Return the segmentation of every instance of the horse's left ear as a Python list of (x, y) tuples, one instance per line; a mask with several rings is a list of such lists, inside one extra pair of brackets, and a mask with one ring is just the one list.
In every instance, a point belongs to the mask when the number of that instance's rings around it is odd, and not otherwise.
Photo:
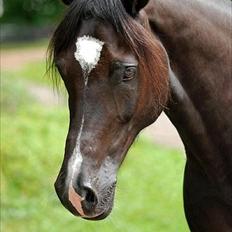
[(74, 1), (72, 0), (62, 0), (62, 1), (65, 5), (69, 5)]
[(140, 10), (146, 6), (149, 1), (150, 0), (122, 0), (122, 2), (128, 14), (129, 14), (133, 17), (137, 17), (136, 16), (139, 12)]

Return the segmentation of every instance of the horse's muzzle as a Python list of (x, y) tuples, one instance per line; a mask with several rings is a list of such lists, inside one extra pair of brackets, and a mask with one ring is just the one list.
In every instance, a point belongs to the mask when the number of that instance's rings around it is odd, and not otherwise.
[(101, 220), (105, 218), (109, 215), (111, 211), (113, 206), (114, 194), (115, 190), (116, 182), (113, 183), (108, 186), (101, 189), (92, 187), (90, 184), (80, 184), (70, 182), (70, 184), (65, 187), (65, 183), (60, 183), (59, 176), (55, 184), (55, 188), (58, 196), (62, 203), (70, 212), (76, 216), (79, 216), (85, 219), (90, 220)]

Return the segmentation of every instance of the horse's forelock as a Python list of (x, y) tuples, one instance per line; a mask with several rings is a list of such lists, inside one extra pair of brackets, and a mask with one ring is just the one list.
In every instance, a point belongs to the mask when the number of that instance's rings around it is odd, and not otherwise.
[(124, 41), (138, 57), (140, 66), (145, 76), (152, 77), (151, 83), (156, 86), (157, 96), (159, 96), (165, 86), (162, 86), (164, 82), (160, 82), (158, 77), (167, 72), (167, 66), (165, 62), (166, 59), (158, 41), (151, 33), (148, 27), (148, 22), (145, 28), (134, 19), (126, 13), (121, 1), (115, 0), (103, 0), (99, 1), (91, 0), (78, 0), (71, 5), (63, 20), (56, 30), (51, 40), (48, 51), (48, 55), (47, 70), (54, 78), (56, 71), (54, 59), (59, 53), (68, 49), (76, 40), (77, 33), (82, 16), (90, 12), (93, 16), (112, 25), (117, 33), (119, 33), (122, 37)]

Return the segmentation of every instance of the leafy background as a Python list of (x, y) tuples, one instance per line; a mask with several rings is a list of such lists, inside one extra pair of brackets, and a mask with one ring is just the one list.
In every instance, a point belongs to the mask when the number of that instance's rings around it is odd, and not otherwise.
[(4, 23), (12, 24), (16, 23), (22, 25), (26, 24), (33, 25), (39, 25), (50, 24), (56, 22), (57, 20), (63, 12), (64, 11), (64, 7), (60, 0), (6, 0), (4, 2), (3, 0), (4, 6), (4, 13), (2, 19), (1, 17), (1, 22)]

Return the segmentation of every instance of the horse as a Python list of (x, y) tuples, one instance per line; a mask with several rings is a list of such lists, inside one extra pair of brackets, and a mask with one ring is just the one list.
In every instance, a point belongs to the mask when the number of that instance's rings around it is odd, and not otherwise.
[(70, 116), (70, 121), (63, 162), (55, 184), (55, 189), (62, 204), (73, 214), (88, 220), (100, 220), (106, 218), (112, 210), (118, 171), (131, 145), (141, 130), (155, 121), (163, 110), (176, 128), (184, 144), (187, 159), (184, 177), (184, 207), (186, 217), (190, 230), (195, 232), (208, 231), (213, 232), (232, 231), (232, 97), (231, 4), (229, 0), (218, 1), (214, 0), (165, 0), (62, 0), (68, 7), (68, 11), (54, 33), (49, 46), (49, 65), (53, 73), (58, 70), (69, 95), (68, 101)]

